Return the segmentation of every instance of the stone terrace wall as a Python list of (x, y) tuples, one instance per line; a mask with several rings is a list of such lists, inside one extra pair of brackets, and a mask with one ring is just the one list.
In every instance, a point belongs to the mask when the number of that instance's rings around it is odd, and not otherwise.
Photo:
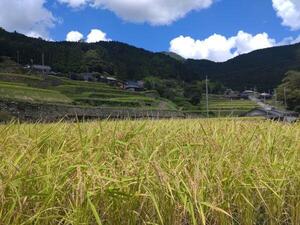
[(59, 120), (63, 118), (68, 119), (73, 119), (77, 118), (82, 119), (105, 119), (109, 118), (116, 119), (120, 119), (131, 118), (135, 119), (142, 118), (184, 118), (185, 114), (177, 111), (165, 110), (153, 110), (131, 109), (129, 108), (125, 109), (103, 108), (105, 107), (94, 108), (75, 106), (59, 105), (34, 103), (10, 101), (6, 101), (0, 100), (0, 111), (10, 114), (12, 116), (24, 121), (43, 121), (48, 122), (55, 121)]

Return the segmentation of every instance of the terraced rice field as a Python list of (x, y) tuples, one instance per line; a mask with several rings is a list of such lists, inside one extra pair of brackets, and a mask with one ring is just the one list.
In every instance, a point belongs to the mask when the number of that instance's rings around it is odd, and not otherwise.
[[(231, 100), (226, 98), (221, 95), (209, 95), (209, 114), (214, 117), (217, 116), (221, 117), (226, 116), (240, 116), (245, 114), (251, 110), (257, 107), (257, 105), (253, 102), (249, 100)], [(186, 112), (192, 113), (196, 113), (204, 115), (206, 115), (207, 112), (206, 107), (206, 99), (204, 95), (201, 101), (201, 103), (199, 107), (192, 107), (194, 108), (189, 110)]]
[(113, 87), (103, 83), (97, 83), (76, 81), (65, 78), (50, 76), (43, 78), (40, 76), (33, 76), (14, 74), (8, 74), (0, 73), (0, 99), (7, 99), (11, 100), (35, 102), (52, 103), (70, 104), (90, 106), (119, 107), (129, 107), (159, 109), (163, 102), (166, 109), (174, 109), (174, 105), (168, 103), (168, 101), (157, 98), (147, 96), (143, 93), (137, 93), (125, 91), (119, 88)]

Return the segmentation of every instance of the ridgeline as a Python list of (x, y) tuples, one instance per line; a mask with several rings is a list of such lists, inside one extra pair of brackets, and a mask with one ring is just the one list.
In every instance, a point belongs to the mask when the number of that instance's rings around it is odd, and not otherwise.
[(248, 54), (241, 55), (224, 63), (217, 63), (206, 60), (184, 60), (171, 54), (159, 53), (155, 53), (138, 48), (119, 42), (103, 42), (93, 43), (51, 42), (40, 39), (30, 38), (18, 33), (10, 33), (0, 28), (0, 56), (6, 56), (10, 57), (21, 64), (29, 64), (33, 62), (36, 64), (41, 64), (41, 54), (45, 53), (45, 64), (50, 65), (55, 71), (65, 73), (93, 71), (111, 75), (123, 80), (128, 79), (132, 79), (136, 80), (151, 76), (166, 79), (174, 79), (187, 82), (191, 82), (204, 79), (206, 75), (213, 81), (217, 81), (223, 83), (226, 87), (238, 90), (255, 87), (259, 90), (268, 90), (273, 89), (279, 85), (288, 70), (300, 70), (300, 44), (270, 48), (255, 51)]

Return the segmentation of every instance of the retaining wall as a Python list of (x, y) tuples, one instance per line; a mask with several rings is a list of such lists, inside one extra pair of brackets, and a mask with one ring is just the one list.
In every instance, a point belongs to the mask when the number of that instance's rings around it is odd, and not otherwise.
[(129, 108), (120, 109), (101, 107), (97, 108), (76, 106), (60, 105), (36, 103), (21, 102), (11, 101), (6, 101), (0, 100), (0, 111), (8, 114), (23, 121), (56, 121), (62, 119), (73, 119), (77, 118), (82, 119), (105, 119), (109, 118), (116, 119), (123, 119), (130, 118), (134, 119), (143, 118), (156, 118), (160, 119), (167, 118), (184, 118), (185, 114), (177, 111), (167, 110), (148, 110)]

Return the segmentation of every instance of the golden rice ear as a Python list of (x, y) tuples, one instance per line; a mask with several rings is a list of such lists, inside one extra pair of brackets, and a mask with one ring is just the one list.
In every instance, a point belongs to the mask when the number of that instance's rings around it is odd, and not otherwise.
[(299, 123), (289, 124), (267, 121), (257, 118), (214, 118), (216, 119), (124, 120), (106, 120), (89, 122), (27, 123), (14, 122), (0, 125), (0, 223), (7, 224), (105, 224), (111, 225), (146, 224), (184, 225), (215, 224), (280, 224), (284, 221), (291, 221), (291, 224), (299, 224), (299, 187), (300, 181), (299, 160), (299, 144), (300, 130)]

